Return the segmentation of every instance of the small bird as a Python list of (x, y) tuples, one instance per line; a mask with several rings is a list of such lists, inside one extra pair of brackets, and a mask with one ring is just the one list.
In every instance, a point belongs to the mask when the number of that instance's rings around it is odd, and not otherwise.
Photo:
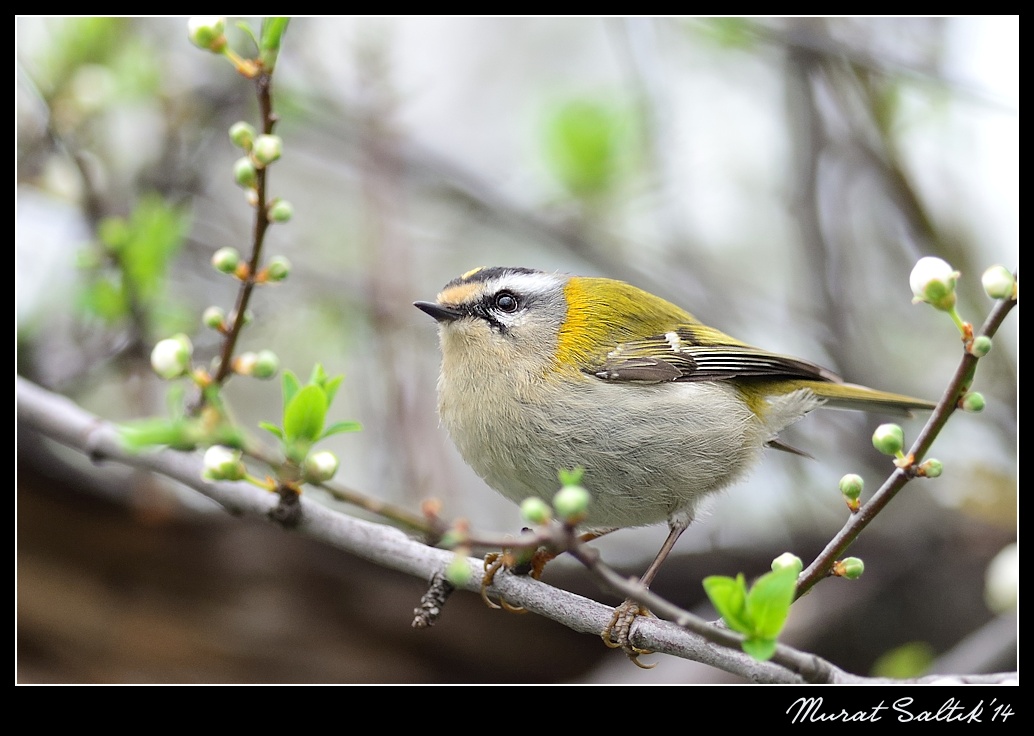
[[(442, 361), (438, 387), (439, 416), (465, 461), (493, 488), (517, 504), (532, 496), (549, 501), (558, 489), (558, 470), (580, 467), (591, 501), (583, 527), (597, 537), (615, 529), (667, 522), (671, 533), (640, 581), (648, 587), (679, 535), (689, 526), (699, 500), (736, 482), (756, 463), (766, 445), (803, 454), (778, 441), (779, 432), (820, 406), (903, 414), (935, 406), (927, 401), (850, 384), (831, 371), (807, 361), (753, 347), (704, 324), (674, 304), (619, 280), (550, 273), (517, 266), (473, 269), (446, 284), (434, 302), (417, 301), (414, 305), (438, 321)], [(603, 635), (608, 645), (621, 647), (637, 664), (639, 651), (629, 642), (632, 620), (644, 611), (626, 600)]]

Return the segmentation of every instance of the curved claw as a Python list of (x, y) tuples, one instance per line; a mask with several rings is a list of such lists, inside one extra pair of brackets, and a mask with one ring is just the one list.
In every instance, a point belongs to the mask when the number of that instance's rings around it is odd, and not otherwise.
[(482, 580), (480, 591), (481, 598), (488, 607), (497, 610), (502, 609), (515, 614), (523, 614), (528, 612), (525, 608), (509, 604), (504, 598), (500, 597), (498, 604), (489, 597), (487, 588), (491, 586), (498, 571), (508, 566), (508, 555), (499, 553), (488, 553), (484, 559), (483, 566), (485, 573)]
[(539, 549), (525, 562), (519, 563), (508, 549), (500, 553), (490, 553), (485, 556), (483, 566), (485, 574), (482, 580), (480, 592), (482, 599), (488, 607), (495, 609), (504, 609), (511, 613), (520, 614), (528, 613), (526, 608), (510, 604), (500, 596), (498, 604), (490, 598), (487, 591), (494, 581), (494, 577), (500, 569), (510, 569), (518, 574), (526, 574), (536, 580), (540, 578), (547, 563), (556, 557), (556, 553), (551, 552), (544, 549)]
[(631, 600), (627, 600), (616, 608), (613, 617), (601, 634), (602, 642), (609, 648), (616, 649), (620, 648), (635, 665), (643, 669), (652, 669), (656, 664), (644, 664), (638, 659), (640, 655), (651, 654), (652, 650), (635, 647), (630, 641), (631, 625), (638, 616), (650, 616), (649, 611)]
[(514, 606), (508, 603), (505, 598), (500, 598), (501, 607), (505, 610), (510, 613), (517, 614), (525, 614), (529, 611), (521, 606)]
[(498, 610), (502, 608), (502, 606), (496, 603), (489, 597), (486, 589), (482, 587), (480, 594), (483, 601), (488, 607), (493, 609)]
[(638, 658), (641, 653), (653, 653), (648, 650), (640, 650), (634, 649), (634, 651), (630, 653), (626, 652), (627, 655), (630, 661), (639, 668), (648, 670), (653, 669), (657, 663), (647, 664), (642, 663)]
[(504, 563), (502, 554), (496, 553), (489, 553), (484, 557), (483, 567), (485, 574), (482, 580), (480, 591), (481, 598), (488, 607), (498, 610), (503, 607), (491, 600), (486, 589), (490, 587), (498, 570), (502, 568)]

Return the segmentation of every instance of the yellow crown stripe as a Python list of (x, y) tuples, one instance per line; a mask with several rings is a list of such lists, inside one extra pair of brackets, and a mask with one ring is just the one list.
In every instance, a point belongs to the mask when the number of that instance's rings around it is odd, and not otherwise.
[(457, 305), (465, 303), (469, 298), (482, 291), (483, 287), (481, 283), (461, 283), (444, 290), (437, 295), (437, 300), (439, 304)]

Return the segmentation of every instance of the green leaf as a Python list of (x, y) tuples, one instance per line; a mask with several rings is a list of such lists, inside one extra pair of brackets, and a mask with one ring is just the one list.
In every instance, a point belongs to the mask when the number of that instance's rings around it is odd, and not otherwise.
[(286, 407), (291, 401), (300, 388), (300, 383), (294, 373), (289, 370), (284, 370), (282, 376), (282, 389), (284, 406)]
[(612, 189), (616, 181), (619, 156), (628, 137), (626, 133), (627, 123), (612, 104), (588, 100), (575, 100), (566, 103), (556, 111), (546, 125), (546, 152), (547, 162), (561, 183), (577, 196), (593, 195)]
[(561, 486), (574, 486), (581, 485), (584, 474), (584, 468), (580, 467), (576, 467), (569, 469), (561, 468), (558, 472), (558, 476)]
[(235, 27), (242, 31), (253, 43), (257, 50), (260, 46), (258, 39), (253, 29), (249, 23), (245, 21), (239, 21), (235, 23)]
[(793, 601), (797, 577), (796, 571), (791, 568), (785, 568), (764, 574), (755, 582), (746, 598), (746, 614), (753, 627), (752, 633), (759, 637), (775, 639), (783, 628)]
[(100, 318), (110, 323), (114, 322), (128, 314), (128, 305), (122, 288), (116, 277), (108, 275), (101, 277), (85, 288), (80, 297), (80, 303), (83, 310)]
[(290, 21), (290, 17), (267, 17), (262, 20), (261, 31), (262, 39), (261, 46), (262, 50), (279, 48), (281, 43), (282, 36)]
[(278, 426), (272, 423), (266, 422), (259, 422), (259, 427), (266, 430), (270, 432), (280, 439), (282, 440), (284, 436), (283, 430)]
[(217, 444), (236, 449), (244, 450), (247, 440), (246, 435), (240, 428), (230, 424), (224, 423), (211, 430), (206, 432), (205, 443), (207, 445)]
[(349, 421), (340, 421), (332, 424), (324, 431), (320, 437), (322, 439), (340, 433), (361, 431), (362, 427), (359, 422)]
[(128, 239), (121, 247), (120, 260), (124, 276), (139, 299), (149, 302), (160, 296), (164, 288), (166, 273), (173, 257), (178, 251), (189, 228), (190, 215), (163, 201), (158, 194), (148, 194), (141, 199), (130, 217)]
[(127, 451), (137, 452), (158, 446), (168, 446), (178, 449), (192, 449), (197, 443), (197, 435), (193, 422), (185, 420), (147, 419), (120, 425), (118, 431), (120, 441)]
[(343, 380), (344, 376), (343, 375), (339, 375), (325, 381), (323, 385), (324, 390), (327, 396), (328, 404), (332, 403), (334, 397)]
[(283, 426), (286, 439), (290, 442), (300, 439), (313, 442), (319, 438), (322, 431), (327, 410), (326, 396), (321, 386), (309, 385), (300, 389), (285, 408)]
[(746, 589), (744, 576), (740, 573), (735, 579), (725, 576), (710, 576), (701, 581), (706, 593), (719, 614), (730, 628), (740, 633), (748, 635), (753, 634), (753, 628), (746, 612)]
[(288, 26), (289, 18), (285, 17), (268, 17), (263, 20), (261, 32), (260, 58), (265, 68), (270, 72), (274, 69), (281, 44), (283, 34)]
[(331, 378), (325, 371), (321, 363), (314, 364), (309, 380), (309, 384), (320, 386), (324, 391), (327, 397), (328, 406), (331, 404), (336, 393), (343, 380), (344, 376), (340, 374)]
[(757, 637), (751, 637), (744, 640), (741, 646), (744, 652), (758, 661), (766, 661), (772, 657), (776, 650), (776, 640), (772, 639)]
[(50, 30), (52, 35), (47, 54), (40, 62), (40, 72), (49, 87), (54, 88), (61, 86), (81, 66), (87, 64), (104, 64), (119, 50), (132, 23), (132, 19), (103, 17), (66, 18)]
[(310, 374), (309, 384), (322, 386), (325, 383), (327, 376), (321, 363), (315, 363)]

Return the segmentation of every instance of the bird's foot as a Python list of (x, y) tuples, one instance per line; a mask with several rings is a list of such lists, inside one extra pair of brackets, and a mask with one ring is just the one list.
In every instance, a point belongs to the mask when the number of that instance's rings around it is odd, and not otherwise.
[(631, 627), (636, 618), (640, 616), (651, 616), (650, 612), (635, 601), (629, 599), (616, 608), (610, 622), (601, 634), (604, 644), (610, 648), (620, 648), (636, 666), (645, 669), (652, 669), (656, 664), (645, 664), (639, 660), (639, 656), (652, 653), (652, 651), (634, 646), (631, 642)]
[(490, 598), (487, 590), (492, 584), (497, 573), (502, 569), (518, 575), (528, 575), (534, 579), (539, 580), (546, 564), (558, 555), (545, 549), (515, 552), (509, 549), (505, 549), (500, 553), (489, 553), (484, 560), (484, 575), (482, 581), (480, 593), (483, 600), (490, 608), (507, 610), (512, 613), (527, 613), (525, 608), (518, 606), (513, 606), (500, 596), (498, 604)]

